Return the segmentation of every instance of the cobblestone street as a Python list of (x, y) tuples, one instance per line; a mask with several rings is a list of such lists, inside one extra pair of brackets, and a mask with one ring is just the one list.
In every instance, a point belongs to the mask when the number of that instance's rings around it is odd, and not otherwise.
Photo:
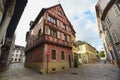
[(118, 67), (110, 64), (96, 63), (98, 64), (88, 64), (82, 65), (78, 68), (73, 68), (69, 70), (60, 72), (52, 73), (47, 75), (46, 73), (46, 75), (42, 75), (34, 71), (27, 69), (23, 67), (23, 64), (17, 63), (13, 64), (12, 63), (10, 67), (6, 72), (0, 73), (0, 80), (120, 80), (119, 75), (120, 77), (120, 72)]

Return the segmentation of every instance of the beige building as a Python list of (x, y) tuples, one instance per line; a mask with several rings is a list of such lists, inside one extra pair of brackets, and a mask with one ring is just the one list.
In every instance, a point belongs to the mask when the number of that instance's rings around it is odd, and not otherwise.
[[(78, 41), (77, 42), (77, 43), (76, 47), (73, 47), (73, 51), (74, 55), (73, 53), (74, 57), (74, 60), (76, 60), (79, 61), (77, 62), (81, 64), (84, 63), (94, 63), (98, 61), (98, 56), (97, 58), (98, 53), (97, 55), (97, 50), (92, 46), (86, 42)], [(73, 61), (75, 62), (77, 61)], [(75, 64), (76, 64), (77, 63), (75, 63)]]
[(79, 48), (79, 53), (81, 54), (81, 58), (83, 63), (92, 63), (97, 62), (97, 51), (94, 47), (89, 44), (85, 42), (86, 43), (82, 42), (84, 43), (80, 44), (78, 48)]
[(12, 55), (11, 62), (14, 63), (23, 63), (25, 58), (24, 53), (24, 47), (23, 46), (15, 45), (15, 47), (12, 53)]
[(108, 59), (110, 59), (113, 63), (117, 62), (116, 63), (120, 64), (120, 30), (119, 32), (120, 28), (120, 21), (119, 23), (120, 19), (120, 1), (118, 0), (99, 0), (95, 8), (96, 8), (96, 12), (98, 24), (98, 28), (101, 39), (102, 38), (105, 49), (105, 50), (107, 54)]

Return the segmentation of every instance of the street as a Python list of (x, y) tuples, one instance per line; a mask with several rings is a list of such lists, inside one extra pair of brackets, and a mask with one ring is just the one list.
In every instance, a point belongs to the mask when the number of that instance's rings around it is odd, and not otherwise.
[(117, 66), (110, 64), (106, 63), (108, 64), (100, 63), (92, 64), (88, 64), (80, 65), (79, 68), (72, 68), (68, 70), (54, 73), (48, 74), (43, 75), (37, 72), (24, 68), (23, 64), (19, 63), (13, 63), (15, 64), (11, 64), (10, 68), (5, 72), (0, 73), (0, 80), (120, 80), (120, 74), (119, 74), (120, 72), (119, 68)]

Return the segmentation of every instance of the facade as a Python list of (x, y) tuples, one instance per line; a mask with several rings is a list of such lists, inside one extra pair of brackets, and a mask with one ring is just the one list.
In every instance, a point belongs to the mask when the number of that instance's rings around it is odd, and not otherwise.
[(98, 53), (96, 49), (86, 42), (81, 41), (77, 41), (76, 44), (76, 45), (73, 50), (74, 54), (74, 63), (75, 61), (74, 66), (75, 67), (79, 64), (93, 63), (95, 63), (99, 60), (98, 55)]
[(14, 41), (15, 40), (14, 33), (17, 27), (17, 25), (23, 12), (27, 2), (27, 0), (0, 0), (0, 71), (2, 71), (6, 70), (7, 66), (8, 68), (9, 62), (11, 59), (11, 53), (13, 49)]
[(71, 40), (71, 36), (75, 36), (75, 32), (72, 25), (71, 24), (67, 18), (65, 14), (61, 5), (60, 4), (47, 8), (43, 8), (35, 20), (35, 21), (30, 23), (30, 29), (27, 33), (26, 36), (27, 46), (26, 44), (25, 56), (26, 54), (25, 67), (27, 67), (33, 69), (42, 73), (48, 73), (65, 70), (65, 69), (69, 69), (69, 67), (72, 67), (72, 49), (73, 41)]
[(13, 63), (17, 63), (15, 62), (19, 63), (23, 63), (25, 58), (24, 55), (24, 47), (22, 46), (15, 45), (14, 52), (13, 50), (11, 61)]
[[(10, 54), (6, 56), (7, 62), (7, 67), (10, 67), (8, 66), (11, 62), (12, 56), (12, 54), (14, 51), (15, 43), (16, 35), (14, 35), (10, 49), (9, 53)], [(2, 58), (4, 58), (3, 56)]]
[(86, 42), (83, 42), (79, 44), (78, 48), (79, 52), (81, 55), (80, 56), (82, 60), (83, 63), (94, 63), (98, 61), (98, 57), (97, 56), (98, 54), (96, 49), (92, 46)]
[(120, 67), (120, 33), (119, 29), (120, 31), (120, 25), (119, 27), (120, 23), (119, 21), (120, 19), (120, 1), (118, 0), (108, 0), (102, 1), (104, 0), (99, 0), (96, 6), (96, 12), (98, 24), (99, 33), (101, 38), (102, 38), (106, 53), (107, 53), (107, 57), (113, 62), (111, 63), (117, 63)]
[[(8, 69), (9, 65), (11, 62), (12, 54), (14, 50), (15, 38), (17, 37), (14, 35), (12, 39), (11, 48), (10, 46), (9, 53), (6, 51), (5, 50), (8, 50), (7, 48), (8, 48), (7, 46), (6, 49), (4, 50), (4, 54), (3, 53), (1, 54), (0, 59), (1, 62), (0, 67), (0, 71), (6, 71), (4, 70)], [(2, 52), (2, 50), (0, 51)]]

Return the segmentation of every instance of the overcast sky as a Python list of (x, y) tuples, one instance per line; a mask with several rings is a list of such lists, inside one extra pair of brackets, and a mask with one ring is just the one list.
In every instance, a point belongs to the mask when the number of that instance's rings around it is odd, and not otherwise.
[[(61, 4), (63, 8), (65, 13), (69, 20), (72, 24), (73, 25), (76, 32), (76, 39), (79, 40), (85, 41), (89, 43), (94, 47), (96, 47), (97, 50), (101, 50), (103, 47), (101, 40), (99, 37), (97, 24), (95, 10), (95, 6), (98, 1), (99, 0), (60, 0), (60, 4)], [(28, 0), (27, 6), (26, 7), (23, 13), (17, 28), (16, 33), (16, 39), (15, 44), (25, 46), (26, 42), (25, 41), (26, 32), (28, 31), (30, 26), (29, 27), (29, 23), (31, 20), (35, 20), (35, 19), (43, 7), (44, 8), (45, 8), (53, 6), (59, 3), (59, 1), (57, 0)]]

